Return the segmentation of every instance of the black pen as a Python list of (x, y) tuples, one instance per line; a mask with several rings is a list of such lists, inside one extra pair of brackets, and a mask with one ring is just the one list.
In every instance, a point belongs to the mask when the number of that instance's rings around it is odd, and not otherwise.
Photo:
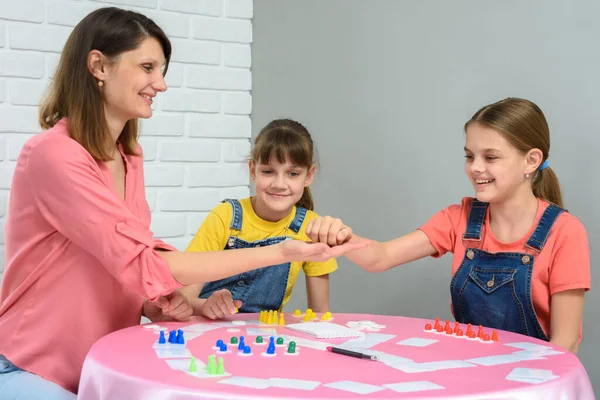
[(326, 347), (327, 351), (334, 353), (345, 355), (357, 358), (365, 359), (369, 359), (375, 361), (379, 359), (375, 356), (353, 351), (340, 348), (332, 347)]

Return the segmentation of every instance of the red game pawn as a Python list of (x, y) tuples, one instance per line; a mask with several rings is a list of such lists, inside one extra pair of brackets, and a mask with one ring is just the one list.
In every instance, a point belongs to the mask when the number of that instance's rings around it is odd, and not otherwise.
[(426, 330), (424, 331), (431, 331), (432, 329), (432, 325), (430, 324), (426, 324), (424, 329)]
[(476, 334), (472, 331), (467, 334), (468, 338), (473, 339), (477, 338), (476, 337)]
[(486, 342), (490, 342), (490, 335), (488, 334), (484, 334), (483, 337), (483, 341)]
[(482, 337), (483, 339), (484, 331), (482, 325), (479, 325), (478, 334), (477, 332), (477, 337), (481, 339)]
[(493, 330), (491, 338), (492, 341), (497, 341), (495, 342), (499, 341), (497, 331), (495, 330)]
[(449, 328), (445, 330), (445, 333), (448, 335), (453, 335), (453, 331), (451, 327), (447, 327)]
[(470, 333), (472, 333), (472, 328), (471, 324), (468, 324), (467, 327), (466, 334), (469, 338)]
[(440, 323), (439, 318), (435, 318), (435, 323), (433, 327), (436, 331), (439, 325), (440, 327)]
[(437, 332), (439, 333), (443, 333), (444, 331), (442, 325), (441, 327), (441, 323), (436, 329)]
[(460, 330), (460, 323), (457, 321), (455, 322), (454, 333), (455, 333), (459, 332), (457, 331)]
[(460, 329), (458, 329), (457, 333), (456, 331), (456, 336), (459, 337), (463, 337), (463, 331)]

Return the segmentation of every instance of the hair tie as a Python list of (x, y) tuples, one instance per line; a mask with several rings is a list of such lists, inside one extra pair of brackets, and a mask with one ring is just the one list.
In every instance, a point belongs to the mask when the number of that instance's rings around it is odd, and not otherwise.
[(541, 171), (547, 168), (548, 166), (548, 162), (546, 159), (541, 165), (539, 168), (539, 171)]

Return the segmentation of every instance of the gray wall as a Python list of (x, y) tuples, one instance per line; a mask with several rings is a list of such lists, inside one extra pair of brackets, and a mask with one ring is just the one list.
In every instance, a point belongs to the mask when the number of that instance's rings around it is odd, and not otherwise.
[[(320, 171), (313, 188), (318, 212), (342, 217), (358, 234), (383, 241), (404, 234), (424, 223), (434, 212), (474, 192), (463, 173), (463, 124), (480, 106), (510, 96), (525, 97), (537, 103), (547, 115), (552, 131), (552, 147), (549, 162), (560, 177), (569, 210), (587, 225), (592, 253), (592, 279), (598, 279), (598, 262), (600, 219), (593, 208), (600, 206), (599, 178), (600, 122), (600, 51), (597, 43), (600, 36), (600, 1), (429, 1), (255, 0), (253, 28), (253, 134), (272, 118), (288, 116), (302, 121), (311, 131), (319, 149)], [(449, 290), (451, 255), (438, 260), (426, 259), (378, 275), (366, 273), (342, 257), (339, 271), (332, 275), (332, 311), (403, 315), (430, 318), (449, 318)], [(595, 344), (600, 330), (599, 296), (594, 289), (586, 297), (584, 320), (584, 340), (579, 354), (598, 392), (600, 388), (600, 351)], [(303, 284), (298, 285), (287, 311), (306, 306)]]

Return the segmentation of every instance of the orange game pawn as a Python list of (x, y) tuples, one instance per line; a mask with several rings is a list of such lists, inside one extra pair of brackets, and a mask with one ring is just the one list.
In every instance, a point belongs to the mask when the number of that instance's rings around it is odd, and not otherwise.
[(483, 327), (482, 325), (479, 325), (479, 327), (477, 335), (478, 338), (483, 339), (484, 332)]
[(496, 342), (499, 341), (497, 331), (495, 330), (493, 330), (491, 338), (491, 340)]

